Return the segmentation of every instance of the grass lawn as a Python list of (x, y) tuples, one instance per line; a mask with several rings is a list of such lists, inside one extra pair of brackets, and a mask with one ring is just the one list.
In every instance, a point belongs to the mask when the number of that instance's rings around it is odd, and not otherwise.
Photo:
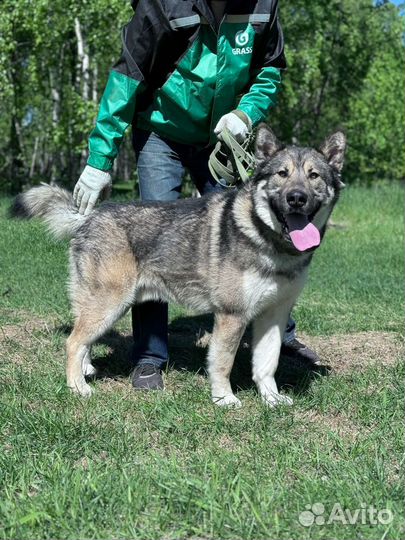
[(294, 312), (300, 334), (315, 346), (328, 367), (308, 371), (308, 367), (281, 365), (277, 376), (285, 391), (294, 397), (294, 406), (269, 410), (262, 405), (250, 381), (248, 336), (239, 351), (233, 379), (244, 408), (237, 410), (225, 410), (212, 406), (204, 370), (204, 329), (209, 329), (210, 317), (196, 317), (175, 306), (171, 308), (171, 365), (166, 373), (167, 390), (163, 393), (134, 393), (129, 382), (130, 322), (128, 315), (93, 349), (101, 376), (93, 383), (96, 393), (88, 402), (70, 395), (64, 384), (64, 342), (72, 321), (65, 288), (67, 273), (67, 245), (53, 242), (38, 222), (18, 222), (6, 220), (7, 199), (0, 201), (0, 539), (158, 539), (201, 538), (257, 540), (284, 539), (400, 539), (404, 538), (403, 487), (400, 477), (403, 460), (403, 364), (400, 360), (403, 325), (403, 188), (395, 185), (369, 189), (352, 186), (345, 191), (333, 217), (333, 223), (311, 267), (309, 283)]

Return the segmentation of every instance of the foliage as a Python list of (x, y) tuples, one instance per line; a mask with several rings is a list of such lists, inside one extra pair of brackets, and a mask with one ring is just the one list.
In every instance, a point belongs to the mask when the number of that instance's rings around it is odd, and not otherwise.
[(374, 60), (358, 94), (351, 101), (349, 107), (349, 118), (347, 124), (351, 145), (351, 149), (348, 155), (348, 172), (352, 175), (356, 175), (356, 168), (360, 173), (362, 178), (370, 183), (381, 178), (405, 178), (404, 140), (405, 126), (405, 90), (403, 76), (404, 65), (398, 49), (396, 56), (394, 49), (380, 54)]
[[(120, 50), (120, 29), (130, 17), (131, 9), (120, 1), (88, 0), (49, 1), (5, 0), (2, 6), (2, 17), (0, 21), (0, 35), (5, 36), (0, 42), (0, 65), (3, 76), (0, 80), (0, 91), (4, 98), (1, 103), (1, 124), (3, 136), (0, 140), (1, 156), (0, 175), (15, 183), (14, 187), (17, 191), (29, 175), (31, 181), (43, 179), (74, 179), (83, 165), (87, 137), (93, 124), (97, 109), (97, 102), (103, 90), (113, 59), (118, 57)], [(89, 59), (89, 65), (85, 73), (78, 51), (78, 39), (75, 29), (75, 21), (79, 21), (84, 50)], [(88, 90), (84, 93), (84, 86), (87, 81)], [(20, 167), (15, 166), (16, 162), (22, 162)]]
[(388, 2), (373, 2), (369, 0), (318, 0), (311, 2), (304, 0), (282, 0), (281, 5), (282, 22), (286, 40), (286, 52), (289, 67), (284, 77), (284, 89), (280, 96), (279, 106), (269, 118), (275, 129), (286, 140), (298, 139), (302, 143), (311, 144), (322, 139), (333, 129), (342, 128), (347, 132), (349, 147), (345, 172), (345, 179), (371, 182), (383, 179), (397, 180), (405, 178), (405, 155), (402, 150), (405, 144), (404, 122), (405, 118), (403, 74), (405, 69), (404, 18), (400, 16), (400, 9)]
[[(128, 20), (132, 13), (130, 5), (117, 0), (54, 0), (3, 0), (0, 24), (0, 162), (1, 188), (19, 191), (25, 183), (34, 183), (39, 180), (75, 182), (85, 162), (87, 139), (95, 118), (98, 103), (107, 78), (108, 71), (120, 53), (120, 29)], [(277, 107), (270, 116), (271, 124), (286, 142), (296, 139), (304, 143), (318, 141), (336, 126), (347, 129), (350, 145), (346, 177), (371, 183), (382, 178), (399, 179), (404, 177), (404, 91), (402, 81), (404, 69), (404, 17), (400, 17), (400, 9), (385, 1), (376, 3), (372, 0), (284, 0), (280, 2), (282, 22), (286, 39), (289, 68), (284, 77), (284, 87)], [(125, 142), (115, 168), (115, 176), (126, 181), (134, 177), (134, 162), (128, 141)]]

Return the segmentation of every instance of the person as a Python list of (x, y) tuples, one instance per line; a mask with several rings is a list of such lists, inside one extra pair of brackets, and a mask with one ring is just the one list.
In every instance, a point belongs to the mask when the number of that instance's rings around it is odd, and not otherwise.
[[(281, 81), (281, 72), (286, 66), (283, 35), (278, 16), (278, 0), (136, 0), (131, 3), (135, 13), (122, 32), (122, 55), (111, 71), (100, 104), (96, 125), (89, 138), (89, 155), (87, 164), (74, 189), (74, 198), (81, 214), (90, 213), (101, 194), (111, 188), (111, 170), (126, 128), (132, 123), (133, 146), (136, 156), (141, 200), (171, 201), (180, 197), (182, 180), (186, 167), (199, 193), (204, 194), (220, 188), (209, 172), (208, 159), (214, 145), (225, 126), (240, 143), (246, 138), (253, 127), (267, 118), (269, 111), (275, 104)], [(147, 302), (133, 307), (132, 318), (134, 341), (134, 370), (131, 381), (135, 389), (160, 389), (164, 388), (162, 370), (168, 359), (168, 305), (161, 302)], [(295, 322), (290, 320), (284, 339), (282, 354), (303, 357), (316, 362), (316, 354), (295, 339)]]

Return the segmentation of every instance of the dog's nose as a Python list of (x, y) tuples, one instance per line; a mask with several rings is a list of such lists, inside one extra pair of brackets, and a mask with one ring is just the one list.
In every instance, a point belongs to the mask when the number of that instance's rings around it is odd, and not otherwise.
[(298, 190), (294, 190), (287, 193), (286, 198), (288, 205), (293, 208), (299, 208), (303, 207), (306, 203), (308, 199), (308, 196), (303, 192)]

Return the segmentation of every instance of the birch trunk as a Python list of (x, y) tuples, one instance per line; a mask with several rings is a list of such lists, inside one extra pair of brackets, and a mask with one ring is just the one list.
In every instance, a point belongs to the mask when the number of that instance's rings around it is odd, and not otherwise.
[(98, 65), (96, 62), (93, 68), (92, 81), (92, 100), (94, 103), (98, 103), (98, 87), (97, 89), (98, 82)]
[[(77, 72), (77, 88), (81, 90), (81, 95), (84, 102), (88, 102), (90, 95), (90, 61), (87, 44), (83, 33), (81, 24), (77, 16), (74, 20), (74, 25), (77, 44), (78, 67)], [(82, 149), (80, 157), (80, 171), (84, 168), (87, 158), (87, 149)]]
[(84, 37), (82, 30), (81, 24), (77, 16), (74, 20), (74, 25), (77, 42), (78, 67), (77, 76), (78, 88), (82, 87), (81, 88), (81, 94), (84, 101), (89, 101), (90, 75), (89, 71), (90, 61), (89, 56), (87, 50), (87, 44)]
[[(50, 67), (49, 73), (49, 77), (51, 93), (52, 103), (52, 127), (54, 133), (58, 130), (60, 120), (61, 102), (61, 96), (59, 91), (57, 78), (55, 75), (54, 69)], [(57, 180), (59, 169), (58, 165), (59, 165), (58, 153), (57, 148), (55, 152), (55, 149), (52, 156), (50, 185), (55, 185)]]
[(35, 170), (36, 161), (38, 152), (39, 138), (40, 137), (35, 137), (34, 147), (32, 156), (30, 169), (29, 172), (29, 179), (31, 180), (33, 177)]

